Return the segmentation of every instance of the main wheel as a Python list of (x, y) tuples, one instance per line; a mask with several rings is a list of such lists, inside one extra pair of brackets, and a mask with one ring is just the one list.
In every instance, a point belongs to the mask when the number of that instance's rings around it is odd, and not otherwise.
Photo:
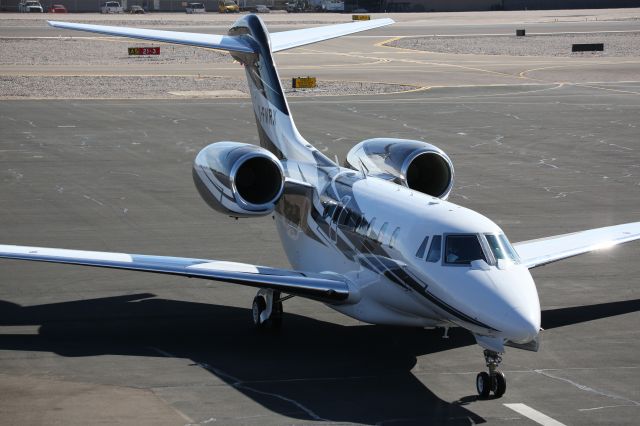
[(493, 391), (496, 398), (499, 398), (503, 396), (506, 390), (506, 379), (504, 373), (500, 371), (496, 371), (495, 374), (495, 388)]
[(252, 307), (252, 318), (255, 328), (262, 328), (265, 323), (261, 322), (260, 317), (262, 313), (266, 308), (266, 303), (264, 297), (260, 296), (256, 296), (253, 300)]
[(485, 399), (489, 396), (491, 389), (491, 382), (489, 374), (485, 372), (482, 372), (477, 375), (476, 382), (476, 386), (478, 394), (481, 399)]

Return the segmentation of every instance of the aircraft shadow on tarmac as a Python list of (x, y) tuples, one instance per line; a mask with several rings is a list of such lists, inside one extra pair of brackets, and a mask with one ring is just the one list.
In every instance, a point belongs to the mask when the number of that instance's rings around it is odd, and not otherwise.
[[(418, 356), (475, 344), (472, 336), (464, 330), (452, 330), (449, 339), (441, 339), (442, 331), (362, 325), (346, 327), (293, 314), (286, 314), (284, 328), (278, 332), (259, 333), (250, 326), (248, 309), (209, 304), (158, 299), (151, 293), (130, 295), (24, 307), (0, 300), (0, 325), (41, 325), (38, 335), (0, 334), (0, 350), (51, 351), (63, 356), (76, 357), (108, 354), (147, 356), (162, 356), (155, 348), (178, 357), (190, 359), (268, 409), (286, 416), (307, 420), (314, 419), (310, 414), (286, 399), (294, 400), (321, 418), (338, 422), (375, 423), (387, 420), (456, 424), (481, 423), (485, 420), (463, 406), (475, 400), (475, 396), (467, 396), (453, 403), (441, 400), (411, 373)], [(640, 310), (640, 299), (543, 311), (542, 327), (548, 329), (633, 312)]]

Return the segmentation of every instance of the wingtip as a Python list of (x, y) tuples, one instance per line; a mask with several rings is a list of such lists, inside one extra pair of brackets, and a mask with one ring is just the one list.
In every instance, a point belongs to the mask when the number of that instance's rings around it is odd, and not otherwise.
[(379, 18), (371, 21), (369, 22), (376, 22), (386, 25), (394, 24), (396, 21), (391, 18)]

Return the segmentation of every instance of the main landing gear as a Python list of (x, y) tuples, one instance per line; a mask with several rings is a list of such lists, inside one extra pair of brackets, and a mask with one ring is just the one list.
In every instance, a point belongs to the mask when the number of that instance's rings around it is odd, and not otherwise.
[(263, 329), (269, 327), (275, 329), (281, 328), (283, 315), (283, 301), (287, 300), (293, 297), (292, 295), (282, 297), (280, 292), (268, 289), (261, 289), (253, 300), (252, 309), (252, 318), (254, 326), (259, 329)]
[(504, 373), (497, 369), (502, 359), (500, 355), (496, 352), (488, 350), (484, 350), (484, 356), (489, 372), (482, 372), (477, 375), (476, 382), (477, 391), (481, 399), (487, 399), (492, 391), (495, 398), (500, 398), (506, 392), (506, 381)]

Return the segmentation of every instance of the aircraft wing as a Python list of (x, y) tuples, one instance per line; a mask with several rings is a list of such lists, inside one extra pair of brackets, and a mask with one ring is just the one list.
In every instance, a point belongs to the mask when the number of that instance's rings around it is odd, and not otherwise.
[[(241, 36), (215, 35), (198, 33), (181, 32), (87, 24), (52, 21), (48, 21), (49, 25), (58, 28), (84, 31), (108, 35), (186, 45), (237, 52), (251, 53), (255, 52), (254, 44), (248, 38)], [(270, 34), (272, 51), (275, 52), (322, 41), (395, 23), (392, 19), (385, 18), (368, 21), (364, 21), (287, 31)]]
[(275, 290), (290, 294), (330, 303), (344, 302), (349, 297), (349, 286), (344, 279), (332, 275), (312, 274), (289, 270), (272, 268), (240, 263), (212, 260), (102, 252), (5, 245), (0, 245), (0, 258), (70, 264), (138, 271), (177, 275), (192, 278), (200, 278)]
[(592, 251), (605, 249), (620, 244), (640, 239), (640, 222), (600, 228), (517, 243), (513, 245), (524, 263), (529, 269)]

